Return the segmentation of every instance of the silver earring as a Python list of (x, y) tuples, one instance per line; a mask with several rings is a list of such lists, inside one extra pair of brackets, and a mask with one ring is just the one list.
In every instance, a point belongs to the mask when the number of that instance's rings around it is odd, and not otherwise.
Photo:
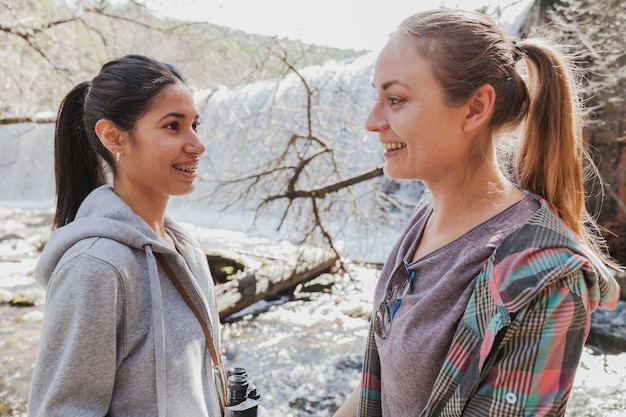
[(117, 152), (116, 155), (116, 162), (119, 162), (121, 158), (121, 156), (120, 152)]

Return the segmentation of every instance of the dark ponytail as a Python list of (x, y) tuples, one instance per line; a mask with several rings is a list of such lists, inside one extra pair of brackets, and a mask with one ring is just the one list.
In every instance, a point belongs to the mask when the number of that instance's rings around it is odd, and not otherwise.
[(56, 124), (55, 135), (55, 168), (57, 203), (54, 225), (55, 228), (65, 225), (73, 220), (80, 205), (84, 199), (92, 190), (105, 183), (105, 176), (102, 165), (92, 147), (84, 125), (84, 98), (90, 86), (90, 82), (85, 82), (76, 86), (64, 99), (60, 107)]
[(132, 142), (132, 136), (137, 120), (148, 112), (154, 100), (166, 85), (184, 81), (182, 75), (172, 66), (141, 55), (129, 55), (104, 64), (98, 75), (90, 82), (85, 82), (78, 85), (65, 97), (60, 107), (55, 132), (55, 166), (57, 201), (54, 228), (63, 226), (73, 221), (82, 202), (91, 191), (107, 182), (107, 171), (116, 174), (116, 160), (100, 141), (95, 132), (96, 123), (100, 120), (107, 119), (128, 134), (128, 140)]

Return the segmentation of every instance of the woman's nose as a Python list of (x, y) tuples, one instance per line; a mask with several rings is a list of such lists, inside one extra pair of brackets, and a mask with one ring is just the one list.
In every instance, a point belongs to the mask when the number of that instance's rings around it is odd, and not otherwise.
[(191, 135), (190, 141), (186, 146), (185, 151), (189, 153), (201, 155), (206, 151), (206, 148), (202, 142), (200, 137), (198, 133), (194, 131)]
[(365, 125), (366, 129), (371, 132), (375, 132), (379, 131), (383, 129), (387, 126), (387, 122), (383, 114), (379, 100), (377, 100), (373, 106), (366, 120)]

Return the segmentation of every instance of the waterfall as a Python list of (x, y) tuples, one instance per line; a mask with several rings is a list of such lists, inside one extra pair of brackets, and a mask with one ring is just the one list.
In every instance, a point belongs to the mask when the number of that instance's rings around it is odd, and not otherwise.
[(0, 126), (0, 206), (19, 207), (36, 207), (47, 208), (53, 205), (55, 200), (54, 161), (53, 149), (54, 137), (54, 126), (50, 124), (17, 124), (13, 125)]
[[(263, 182), (237, 207), (229, 206), (229, 199), (216, 184), (216, 179), (236, 179), (262, 170), (280, 153), (285, 152), (293, 135), (304, 137), (313, 136), (333, 150), (315, 166), (310, 167), (297, 186), (305, 190), (338, 181), (375, 167), (384, 160), (376, 136), (365, 132), (364, 123), (375, 94), (371, 81), (375, 55), (359, 56), (344, 62), (329, 62), (325, 65), (305, 68), (282, 77), (233, 87), (196, 91), (194, 95), (202, 122), (199, 132), (207, 150), (201, 162), (195, 191), (191, 195), (172, 198), (168, 211), (175, 217), (201, 226), (239, 230), (250, 230), (254, 217), (250, 212), (266, 194), (280, 191), (285, 186), (286, 176)], [(0, 205), (8, 206), (49, 208), (54, 205), (53, 124), (20, 124), (0, 127), (0, 174), (3, 178)], [(379, 204), (371, 191), (374, 186), (387, 190), (415, 189), (408, 184), (391, 186), (391, 180), (380, 177), (367, 184), (354, 185), (351, 198), (356, 198), (366, 212)], [(279, 202), (265, 213), (266, 218), (255, 225), (257, 232), (274, 233), (275, 225), (268, 219), (282, 212), (285, 202)], [(346, 196), (341, 196), (328, 217), (350, 217), (354, 209)], [(285, 163), (295, 162), (297, 155), (305, 156), (319, 148), (307, 145), (303, 140), (290, 150)], [(354, 230), (361, 228), (356, 217), (347, 224), (336, 225), (334, 232), (344, 230), (342, 238), (355, 238)], [(284, 230), (288, 237), (295, 230), (287, 226)]]

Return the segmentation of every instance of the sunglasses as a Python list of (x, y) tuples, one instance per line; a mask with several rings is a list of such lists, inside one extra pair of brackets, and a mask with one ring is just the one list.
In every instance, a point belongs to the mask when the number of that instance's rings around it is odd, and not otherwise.
[(409, 271), (407, 261), (403, 261), (398, 266), (392, 275), (386, 287), (385, 299), (380, 304), (374, 316), (373, 327), (374, 332), (382, 339), (386, 339), (389, 333), (393, 319), (401, 304), (403, 298), (412, 286), (415, 274), (415, 271)]

